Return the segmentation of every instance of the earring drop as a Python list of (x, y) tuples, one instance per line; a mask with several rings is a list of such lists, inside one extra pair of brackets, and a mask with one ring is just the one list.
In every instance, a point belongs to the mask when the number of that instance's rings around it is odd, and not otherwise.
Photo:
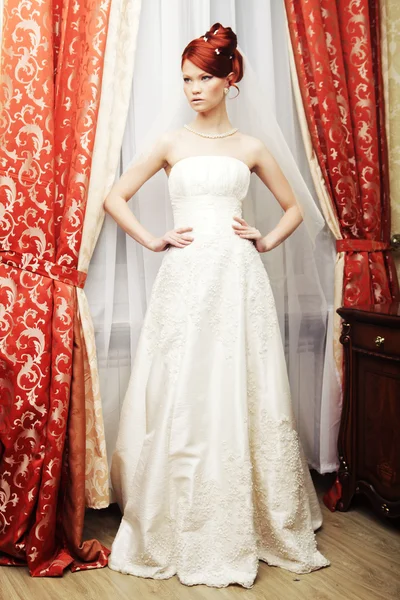
[(229, 92), (229, 88), (224, 88), (224, 91), (225, 95)]

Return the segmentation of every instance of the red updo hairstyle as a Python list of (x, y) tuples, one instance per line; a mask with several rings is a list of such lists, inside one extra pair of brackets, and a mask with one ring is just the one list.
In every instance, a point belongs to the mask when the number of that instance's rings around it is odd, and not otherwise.
[(224, 27), (219, 23), (215, 23), (205, 35), (193, 40), (187, 45), (182, 54), (181, 67), (186, 59), (190, 60), (194, 65), (215, 76), (222, 78), (227, 76), (231, 72), (235, 73), (230, 83), (239, 91), (240, 90), (235, 84), (241, 80), (243, 76), (243, 57), (237, 49), (237, 37), (230, 27)]

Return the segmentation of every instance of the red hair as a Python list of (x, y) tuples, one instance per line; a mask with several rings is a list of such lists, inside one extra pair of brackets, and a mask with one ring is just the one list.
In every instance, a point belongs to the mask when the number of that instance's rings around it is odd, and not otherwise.
[(215, 23), (205, 35), (194, 39), (187, 45), (182, 54), (181, 67), (186, 59), (190, 60), (193, 64), (207, 72), (217, 77), (222, 78), (226, 77), (231, 71), (235, 74), (230, 82), (236, 89), (240, 90), (235, 84), (241, 80), (243, 76), (243, 57), (237, 49), (237, 37), (230, 27), (224, 27), (219, 23)]

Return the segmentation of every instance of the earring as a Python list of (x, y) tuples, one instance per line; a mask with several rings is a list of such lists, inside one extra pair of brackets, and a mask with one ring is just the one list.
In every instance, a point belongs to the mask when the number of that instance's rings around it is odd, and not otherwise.
[(225, 95), (228, 94), (229, 90), (229, 88), (224, 88), (224, 91)]

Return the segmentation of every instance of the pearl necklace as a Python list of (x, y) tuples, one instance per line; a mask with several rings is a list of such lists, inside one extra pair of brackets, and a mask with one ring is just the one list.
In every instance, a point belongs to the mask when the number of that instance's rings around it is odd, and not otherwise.
[(186, 124), (183, 126), (189, 131), (193, 133), (202, 137), (209, 138), (223, 138), (232, 135), (239, 130), (237, 129), (239, 128), (235, 128), (229, 131), (223, 133), (215, 134), (210, 134), (202, 133), (193, 129)]

